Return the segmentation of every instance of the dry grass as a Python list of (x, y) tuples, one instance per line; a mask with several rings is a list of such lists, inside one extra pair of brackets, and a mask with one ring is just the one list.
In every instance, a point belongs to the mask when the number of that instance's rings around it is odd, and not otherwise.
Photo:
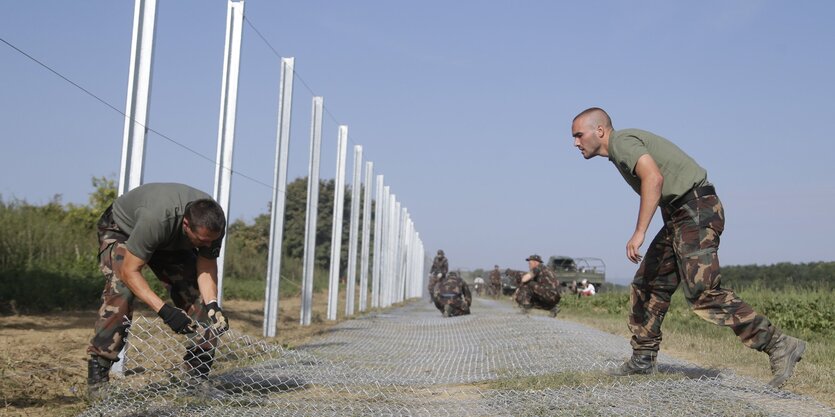
[[(664, 323), (664, 340), (662, 344), (662, 352), (693, 363), (709, 369), (729, 369), (739, 375), (750, 377), (765, 383), (771, 379), (769, 364), (767, 355), (745, 347), (730, 330), (704, 322), (677, 323), (669, 317)], [(810, 335), (794, 335), (807, 339), (808, 344), (804, 359), (797, 365), (794, 376), (782, 388), (788, 391), (809, 396), (831, 407), (835, 407), (835, 339)], [(625, 345), (629, 343), (630, 334), (626, 325), (626, 318), (601, 312), (595, 315), (580, 313), (563, 308), (560, 318), (576, 321), (612, 334), (623, 336)]]
[[(0, 398), (0, 416), (74, 416), (87, 408), (86, 387), (86, 348), (92, 335), (92, 327), (96, 317), (96, 310), (35, 315), (0, 316)], [(279, 304), (280, 322), (276, 337), (268, 342), (288, 347), (298, 346), (321, 334), (338, 322), (326, 322), (326, 294), (315, 294), (314, 299), (313, 317), (311, 326), (299, 326), (300, 301), (298, 297), (291, 299), (282, 299)], [(230, 300), (223, 303), (232, 327), (237, 331), (258, 338), (262, 336), (263, 303), (259, 301), (246, 301)], [(138, 307), (135, 316), (155, 317), (154, 312)]]

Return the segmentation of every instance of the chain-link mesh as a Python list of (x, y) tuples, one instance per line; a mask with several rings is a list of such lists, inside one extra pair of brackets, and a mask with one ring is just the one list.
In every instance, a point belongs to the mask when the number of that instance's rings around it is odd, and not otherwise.
[[(594, 415), (617, 416), (646, 415), (742, 415), (753, 416), (786, 415), (835, 416), (835, 410), (806, 397), (773, 389), (764, 384), (723, 371), (704, 369), (661, 354), (659, 358), (659, 373), (652, 377), (609, 378), (602, 370), (617, 365), (632, 352), (624, 339), (577, 324), (540, 315), (522, 315), (505, 303), (477, 298), (471, 316), (445, 318), (427, 302), (415, 302), (384, 313), (375, 313), (341, 323), (313, 342), (293, 351), (230, 331), (224, 334), (215, 355), (212, 372), (206, 379), (184, 355), (195, 343), (172, 333), (158, 320), (137, 319), (131, 327), (128, 370), (124, 378), (114, 378), (102, 393), (103, 398), (82, 415), (132, 416), (198, 415), (229, 416), (306, 415), (324, 416), (369, 415), (481, 416)], [(525, 378), (554, 381), (544, 389), (501, 389), (502, 382)]]

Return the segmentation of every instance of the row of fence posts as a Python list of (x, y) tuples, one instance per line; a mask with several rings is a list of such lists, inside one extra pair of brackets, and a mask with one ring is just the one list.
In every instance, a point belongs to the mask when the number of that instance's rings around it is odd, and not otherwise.
[[(370, 308), (383, 308), (406, 299), (421, 296), (426, 257), (423, 243), (408, 212), (379, 173), (373, 181), (374, 162), (366, 161), (362, 176), (363, 146), (354, 145), (348, 269), (346, 275), (345, 317), (355, 315), (355, 301), (358, 297), (360, 313), (367, 310), (370, 283)], [(142, 184), (144, 171), (144, 147), (146, 139), (157, 9), (155, 0), (135, 0), (132, 43), (119, 187), (120, 195)], [(265, 294), (263, 335), (269, 337), (276, 336), (281, 268), (281, 244), (283, 237), (295, 59), (281, 58), (278, 120), (273, 191), (270, 217), (271, 223)], [(229, 214), (239, 69), (244, 17), (244, 1), (228, 0), (215, 179), (213, 196)], [(311, 324), (314, 263), (319, 181), (319, 164), (322, 135), (323, 97), (314, 95), (312, 102), (309, 164), (304, 248), (300, 324)], [(337, 156), (328, 297), (327, 320), (336, 320), (339, 288), (341, 243), (348, 134), (348, 126), (339, 125), (337, 139)], [(218, 299), (222, 303), (224, 255), (218, 258)], [(372, 187), (375, 194), (373, 239), (371, 228), (371, 205)], [(359, 288), (355, 287), (359, 269)]]

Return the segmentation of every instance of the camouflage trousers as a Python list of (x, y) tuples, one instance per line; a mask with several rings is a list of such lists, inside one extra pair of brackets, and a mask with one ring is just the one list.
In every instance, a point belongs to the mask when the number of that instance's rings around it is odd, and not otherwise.
[(633, 335), (631, 343), (634, 350), (658, 351), (662, 338), (661, 325), (669, 307), (672, 295), (680, 284), (690, 308), (701, 318), (718, 325), (730, 327), (745, 345), (756, 350), (763, 350), (778, 330), (765, 316), (756, 313), (730, 289), (722, 288), (719, 261), (717, 252), (724, 227), (724, 210), (717, 195), (708, 195), (691, 200), (676, 210), (666, 207), (661, 208), (665, 225), (650, 244), (631, 285), (629, 327)]
[[(127, 250), (125, 242), (129, 237), (112, 221), (112, 211), (109, 207), (98, 221), (99, 257), (99, 266), (105, 278), (105, 285), (101, 296), (102, 302), (94, 330), (94, 335), (86, 352), (117, 362), (119, 352), (123, 348), (132, 317), (135, 296), (122, 280), (119, 272)], [(209, 320), (197, 286), (196, 254), (191, 251), (157, 251), (147, 264), (157, 277), (163, 282), (176, 306), (184, 311), (194, 320), (205, 323)], [(186, 361), (199, 361), (201, 365), (212, 361), (214, 349), (217, 345), (217, 338), (208, 331), (201, 335), (194, 334), (187, 344)]]
[(518, 304), (524, 307), (532, 307), (546, 310), (550, 310), (556, 306), (561, 300), (561, 296), (557, 288), (534, 281), (530, 281), (518, 287), (515, 295), (515, 299)]
[(435, 304), (439, 311), (443, 312), (446, 305), (452, 306), (449, 316), (458, 316), (470, 314), (470, 308), (466, 301), (462, 296), (458, 295), (454, 297), (444, 297), (442, 294), (434, 297)]
[(490, 289), (490, 295), (491, 295), (495, 298), (499, 298), (502, 294), (502, 288), (501, 283), (495, 283), (495, 282), (491, 284)]

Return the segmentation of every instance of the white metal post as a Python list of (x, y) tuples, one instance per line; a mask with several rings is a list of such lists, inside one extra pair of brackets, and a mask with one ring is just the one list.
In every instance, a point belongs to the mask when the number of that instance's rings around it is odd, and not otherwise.
[(367, 307), (368, 283), (370, 244), (371, 195), (373, 166), (373, 162), (367, 161), (365, 165), (365, 175), (363, 199), (362, 242), (360, 270), (359, 308), (360, 312), (366, 311)]
[[(146, 143), (153, 58), (155, 38), (156, 0), (135, 0), (134, 14), (125, 116), (119, 183), (117, 192), (119, 196), (141, 185), (143, 181), (145, 156), (144, 149)], [(114, 374), (122, 374), (127, 359), (125, 354), (127, 346), (127, 341), (119, 355), (120, 360), (114, 363), (111, 370)]]
[[(221, 205), (228, 220), (230, 211), (231, 178), (233, 157), (237, 98), (244, 10), (244, 1), (234, 2), (230, 0), (228, 4), (227, 15), (226, 40), (221, 93), (218, 141), (214, 190), (213, 197)], [(217, 269), (218, 303), (222, 304), (224, 254), (226, 247), (226, 235), (223, 236), (221, 253), (217, 260)]]
[(354, 150), (352, 187), (351, 215), (349, 237), (349, 250), (347, 267), (348, 267), (346, 291), (346, 317), (354, 315), (354, 306), (356, 290), (356, 276), (357, 264), (356, 266), (359, 224), (360, 219), (359, 215), (360, 201), (362, 154), (362, 145), (355, 145)]
[(385, 306), (387, 307), (393, 304), (393, 300), (395, 276), (395, 269), (399, 230), (398, 231), (399, 219), (399, 210), (400, 202), (397, 201), (395, 194), (391, 194), (391, 198), (389, 202), (390, 208), (388, 226), (389, 226), (387, 258), (387, 273), (384, 281), (386, 284), (386, 301)]
[(390, 206), (394, 198), (390, 186), (384, 186), (384, 213), (382, 219), (381, 248), (381, 267), (380, 276), (379, 299), (379, 307), (387, 307), (386, 301), (387, 284), (389, 272), (388, 268), (390, 256), (389, 257), (390, 234), (391, 212)]
[(135, 3), (126, 106), (118, 196), (142, 184), (144, 173), (144, 150), (146, 141), (150, 101), (149, 100), (152, 76), (153, 56), (155, 41), (156, 0), (136, 0)]
[(312, 299), (316, 236), (316, 227), (318, 212), (319, 178), (320, 147), (321, 139), (323, 104), (323, 97), (313, 96), (311, 131), (310, 160), (308, 176), (307, 199), (305, 226), (305, 241), (303, 255), (303, 288), (300, 318), (300, 325), (310, 325), (312, 313)]
[(384, 198), (384, 175), (376, 175), (376, 195), (375, 208), (374, 231), (373, 261), (372, 272), (372, 278), (371, 307), (376, 308), (380, 307), (380, 279), (382, 262), (382, 247), (381, 243), (383, 239), (382, 227), (385, 209)]
[(294, 58), (282, 58), (281, 62), (278, 119), (278, 127), (276, 145), (275, 178), (273, 188), (273, 197), (271, 206), (270, 235), (268, 261), (267, 281), (265, 299), (263, 336), (272, 338), (276, 335), (282, 253), (283, 233), (286, 198), (287, 173), (290, 133), (293, 82), (294, 78)]
[(342, 230), (344, 199), (345, 177), (345, 169), (348, 135), (348, 127), (344, 125), (340, 125), (338, 131), (336, 170), (334, 188), (334, 200), (332, 218), (331, 248), (327, 318), (329, 320), (337, 320), (337, 313), (338, 296), (342, 235)]

